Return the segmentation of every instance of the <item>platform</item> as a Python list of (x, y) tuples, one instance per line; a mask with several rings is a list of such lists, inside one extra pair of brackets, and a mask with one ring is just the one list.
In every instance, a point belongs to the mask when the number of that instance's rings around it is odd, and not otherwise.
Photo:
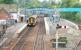
[(23, 31), (23, 28), (24, 30), (27, 26), (27, 23), (17, 23), (17, 24), (10, 26), (12, 27), (7, 28), (6, 32), (2, 38), (0, 40), (0, 46), (4, 43), (6, 43), (4, 42), (10, 39), (17, 38), (18, 34)]

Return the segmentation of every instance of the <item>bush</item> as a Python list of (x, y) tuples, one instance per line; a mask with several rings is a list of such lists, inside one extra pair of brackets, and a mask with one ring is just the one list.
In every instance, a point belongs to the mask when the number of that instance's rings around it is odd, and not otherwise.
[(78, 12), (62, 12), (61, 14), (61, 18), (62, 18), (72, 21), (81, 23), (81, 14)]

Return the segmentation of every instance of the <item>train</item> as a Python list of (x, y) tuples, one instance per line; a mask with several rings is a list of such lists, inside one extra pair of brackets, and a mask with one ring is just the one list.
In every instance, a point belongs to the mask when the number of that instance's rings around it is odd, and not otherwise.
[(32, 27), (36, 25), (37, 23), (37, 15), (32, 15), (34, 16), (30, 16), (27, 21), (28, 25), (26, 26)]

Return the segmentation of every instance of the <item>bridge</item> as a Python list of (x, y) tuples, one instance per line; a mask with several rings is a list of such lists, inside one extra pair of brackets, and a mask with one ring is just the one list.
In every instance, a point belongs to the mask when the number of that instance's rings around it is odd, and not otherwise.
[(31, 14), (36, 13), (40, 14), (39, 13), (44, 14), (48, 13), (46, 14), (54, 13), (54, 11), (58, 10), (60, 12), (80, 12), (81, 14), (81, 8), (53, 8), (55, 9), (47, 8), (35, 8), (29, 9), (25, 8), (21, 10), (21, 11), (22, 14), (33, 13)]

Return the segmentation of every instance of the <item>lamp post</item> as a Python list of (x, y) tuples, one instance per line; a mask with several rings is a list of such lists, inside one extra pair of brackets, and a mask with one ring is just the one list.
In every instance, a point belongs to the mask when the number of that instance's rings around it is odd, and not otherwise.
[(19, 0), (16, 1), (17, 7), (17, 18), (20, 18), (18, 17), (19, 15), (18, 11), (19, 5)]
[(58, 25), (60, 24), (57, 24), (56, 29), (56, 50), (58, 50), (58, 46), (59, 42), (58, 40), (59, 38), (58, 33), (58, 29), (62, 28)]
[(18, 12), (18, 5), (19, 7), (18, 3), (19, 5), (19, 0), (17, 0), (17, 14)]
[(58, 34), (58, 30), (57, 28), (56, 35), (56, 50), (58, 50), (58, 37), (59, 39)]

